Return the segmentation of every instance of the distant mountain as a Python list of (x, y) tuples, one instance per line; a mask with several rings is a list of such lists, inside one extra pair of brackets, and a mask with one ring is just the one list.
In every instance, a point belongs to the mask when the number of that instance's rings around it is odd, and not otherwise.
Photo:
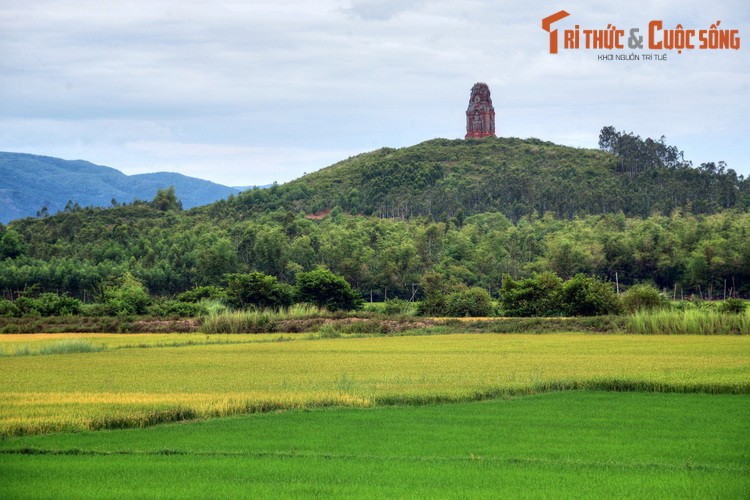
[(176, 173), (163, 172), (133, 175), (128, 176), (115, 169), (80, 160), (70, 161), (57, 158), (20, 153), (0, 152), (0, 222), (5, 223), (14, 219), (35, 215), (42, 207), (47, 207), (50, 214), (61, 211), (69, 200), (82, 206), (110, 206), (113, 199), (120, 203), (129, 203), (136, 199), (151, 200), (159, 189), (174, 186), (176, 194), (186, 209), (211, 203), (240, 192), (240, 189), (226, 186)]

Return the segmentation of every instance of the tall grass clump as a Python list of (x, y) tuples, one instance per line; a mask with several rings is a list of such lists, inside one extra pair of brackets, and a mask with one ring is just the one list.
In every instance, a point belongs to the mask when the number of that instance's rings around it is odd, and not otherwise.
[(274, 331), (276, 323), (281, 321), (325, 317), (330, 317), (331, 313), (326, 309), (307, 304), (295, 304), (287, 308), (277, 309), (254, 309), (223, 312), (208, 316), (203, 323), (201, 330), (205, 333), (256, 333)]
[(681, 311), (656, 310), (637, 312), (629, 317), (626, 323), (626, 329), (632, 333), (647, 334), (682, 334), (705, 335), (745, 335), (750, 334), (750, 315), (744, 314), (724, 314), (711, 310), (689, 310)]
[(49, 344), (43, 345), (36, 349), (27, 344), (18, 346), (12, 351), (4, 351), (2, 355), (9, 356), (30, 356), (43, 355), (66, 354), (83, 353), (100, 352), (106, 350), (105, 345), (95, 344), (86, 339), (65, 339)]

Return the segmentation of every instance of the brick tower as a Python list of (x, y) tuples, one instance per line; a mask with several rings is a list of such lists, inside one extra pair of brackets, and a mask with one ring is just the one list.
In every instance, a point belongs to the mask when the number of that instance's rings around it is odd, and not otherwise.
[(491, 136), (495, 136), (495, 114), (490, 95), (490, 91), (487, 84), (483, 83), (477, 83), (472, 87), (469, 105), (466, 112), (466, 134), (465, 139), (474, 138), (481, 138)]

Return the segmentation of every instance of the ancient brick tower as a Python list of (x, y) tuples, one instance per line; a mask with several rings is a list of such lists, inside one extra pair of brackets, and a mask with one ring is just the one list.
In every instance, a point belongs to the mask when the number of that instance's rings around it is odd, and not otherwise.
[(495, 114), (490, 95), (490, 91), (487, 84), (483, 83), (477, 83), (472, 87), (469, 105), (466, 112), (466, 128), (467, 132), (465, 138), (481, 138), (491, 136), (495, 136)]

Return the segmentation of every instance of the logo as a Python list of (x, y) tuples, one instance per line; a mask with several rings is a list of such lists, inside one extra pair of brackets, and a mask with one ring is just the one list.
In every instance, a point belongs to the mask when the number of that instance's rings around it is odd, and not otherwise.
[[(676, 51), (679, 55), (685, 50), (739, 50), (741, 42), (739, 30), (722, 28), (720, 19), (711, 24), (709, 28), (700, 29), (694, 28), (684, 28), (682, 24), (677, 24), (675, 28), (665, 28), (663, 20), (651, 20), (643, 32), (640, 27), (620, 29), (614, 24), (608, 24), (606, 28), (582, 28), (578, 23), (571, 29), (564, 29), (560, 38), (559, 29), (552, 29), (552, 25), (572, 15), (562, 10), (542, 19), (542, 29), (549, 34), (549, 54), (558, 54), (561, 42), (563, 50), (607, 50), (628, 49), (633, 50)], [(627, 59), (638, 59), (639, 54), (631, 54)], [(599, 59), (615, 59), (612, 54)], [(662, 60), (666, 60), (666, 54), (664, 54)]]

